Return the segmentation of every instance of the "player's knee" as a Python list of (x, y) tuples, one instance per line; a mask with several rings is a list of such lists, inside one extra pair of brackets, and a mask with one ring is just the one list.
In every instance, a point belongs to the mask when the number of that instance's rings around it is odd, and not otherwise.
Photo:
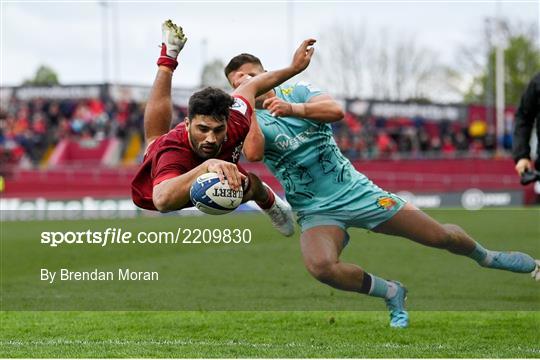
[(324, 283), (332, 283), (334, 276), (334, 272), (335, 262), (328, 259), (321, 259), (317, 260), (311, 260), (306, 263), (306, 267), (310, 274), (318, 280)]

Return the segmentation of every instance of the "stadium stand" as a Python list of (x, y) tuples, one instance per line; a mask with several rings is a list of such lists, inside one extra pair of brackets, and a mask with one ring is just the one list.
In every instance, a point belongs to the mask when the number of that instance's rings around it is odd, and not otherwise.
[[(143, 151), (142, 128), (145, 101), (150, 87), (129, 86), (81, 85), (44, 88), (21, 87), (2, 89), (0, 113), (0, 138), (1, 174), (5, 179), (5, 196), (24, 197), (47, 196), (55, 198), (71, 198), (91, 195), (101, 197), (129, 197), (129, 182)], [(502, 151), (496, 149), (496, 134), (486, 119), (493, 110), (480, 105), (444, 104), (427, 104), (354, 99), (345, 101), (346, 119), (333, 125), (337, 144), (354, 165), (380, 185), (392, 191), (458, 191), (470, 188), (518, 190), (510, 156), (511, 138), (505, 136)], [(173, 125), (185, 118), (187, 100), (193, 89), (175, 89), (173, 93), (174, 103)], [(247, 164), (248, 168), (260, 174), (265, 181), (279, 190), (279, 185), (262, 164)], [(506, 109), (508, 130), (512, 125), (514, 109)]]
[[(121, 156), (117, 163), (133, 164), (140, 155), (145, 94), (150, 90), (143, 87), (125, 87), (121, 89), (89, 85), (60, 87), (63, 92), (38, 88), (13, 88), (9, 97), (3, 100), (0, 112), (0, 146), (3, 162), (29, 168), (45, 163), (52, 166), (68, 161), (76, 165), (92, 160), (96, 163), (101, 163), (101, 151), (91, 149), (106, 147), (110, 139), (118, 139)], [(478, 106), (406, 103), (357, 100), (346, 100), (347, 111), (344, 121), (334, 124), (336, 141), (344, 153), (351, 159), (364, 159), (485, 158), (494, 157), (496, 148), (496, 134), (487, 121), (489, 108)], [(187, 96), (183, 95), (175, 101), (174, 124), (182, 120), (186, 112)], [(503, 153), (497, 156), (506, 155), (511, 146), (511, 138), (505, 138)], [(507, 123), (511, 126), (515, 109), (509, 108), (507, 112)], [(189, 94), (191, 90), (183, 88), (183, 94)], [(59, 153), (58, 146), (64, 151), (60, 157)], [(55, 161), (48, 161), (50, 157)]]

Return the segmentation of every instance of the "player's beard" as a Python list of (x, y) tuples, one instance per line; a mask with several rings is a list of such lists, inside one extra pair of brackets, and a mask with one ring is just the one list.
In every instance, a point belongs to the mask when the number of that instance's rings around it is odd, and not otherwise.
[(194, 137), (190, 130), (189, 137), (192, 148), (199, 157), (206, 160), (212, 158), (216, 157), (220, 152), (222, 143), (218, 144), (212, 144), (197, 142)]

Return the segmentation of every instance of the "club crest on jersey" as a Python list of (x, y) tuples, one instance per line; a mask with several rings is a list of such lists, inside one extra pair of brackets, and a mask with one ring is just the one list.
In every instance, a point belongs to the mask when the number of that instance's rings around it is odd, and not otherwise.
[(240, 156), (242, 147), (243, 147), (243, 143), (242, 141), (239, 145), (234, 148), (233, 152), (231, 157), (233, 162), (235, 163), (239, 161)]
[(234, 98), (234, 102), (231, 106), (230, 109), (237, 111), (245, 115), (247, 114), (247, 109), (248, 109), (247, 105), (242, 99), (238, 98)]
[(390, 210), (394, 208), (397, 204), (397, 201), (391, 197), (389, 196), (380, 196), (382, 197), (378, 197), (376, 201), (378, 207), (389, 211)]

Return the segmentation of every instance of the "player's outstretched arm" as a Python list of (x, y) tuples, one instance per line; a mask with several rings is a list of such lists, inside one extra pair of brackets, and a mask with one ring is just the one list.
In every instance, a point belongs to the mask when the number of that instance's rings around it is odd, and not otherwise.
[(145, 141), (147, 145), (163, 134), (167, 133), (170, 129), (172, 118), (172, 107), (171, 88), (173, 72), (178, 65), (177, 57), (186, 43), (187, 39), (181, 26), (174, 24), (171, 20), (167, 20), (162, 25), (162, 43), (160, 55), (157, 61), (158, 69), (145, 109), (144, 118), (144, 129)]
[(190, 189), (193, 182), (201, 175), (208, 172), (216, 172), (223, 183), (225, 177), (232, 189), (236, 190), (241, 188), (245, 175), (241, 174), (235, 164), (217, 159), (210, 159), (186, 173), (163, 181), (153, 187), (153, 193), (152, 197), (154, 205), (159, 212), (167, 212), (181, 209), (190, 201)]
[(254, 97), (264, 94), (294, 76), (300, 73), (308, 67), (315, 49), (312, 47), (317, 40), (312, 39), (308, 39), (303, 41), (299, 48), (295, 51), (291, 65), (282, 69), (268, 72), (258, 75), (241, 84), (233, 93), (242, 96), (247, 99), (254, 108)]
[[(255, 97), (264, 94), (280, 84), (306, 69), (309, 64), (314, 51), (313, 45), (316, 40), (312, 39), (306, 39), (295, 52), (291, 65), (283, 69), (264, 73), (250, 79), (239, 86), (233, 93), (244, 97), (250, 104), (253, 109), (255, 106)], [(257, 123), (255, 115), (252, 118), (250, 130), (244, 142), (243, 151), (244, 155), (248, 161), (259, 161), (263, 159), (264, 153), (264, 137)]]

